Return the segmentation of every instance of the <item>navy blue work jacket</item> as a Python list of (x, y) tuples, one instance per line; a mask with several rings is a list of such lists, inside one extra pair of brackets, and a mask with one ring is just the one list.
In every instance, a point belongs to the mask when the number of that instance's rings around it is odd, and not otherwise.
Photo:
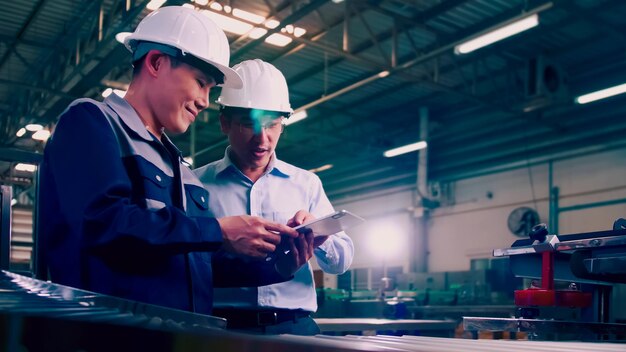
[(179, 151), (165, 135), (159, 140), (148, 131), (129, 103), (112, 93), (103, 103), (84, 98), (74, 101), (61, 116), (55, 130), (46, 146), (40, 172), (39, 221), (39, 248), (43, 262), (48, 268), (51, 281), (78, 288), (128, 299), (206, 314), (212, 311), (212, 286), (257, 286), (286, 280), (264, 261), (245, 261), (223, 257), (211, 264), (211, 252), (221, 247), (222, 237), (219, 223), (208, 215), (208, 193), (188, 167), (184, 165)]

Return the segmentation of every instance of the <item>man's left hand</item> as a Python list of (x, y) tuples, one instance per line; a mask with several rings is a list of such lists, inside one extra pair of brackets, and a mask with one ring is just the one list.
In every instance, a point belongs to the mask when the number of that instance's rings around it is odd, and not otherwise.
[[(293, 227), (298, 226), (316, 219), (317, 218), (307, 211), (303, 210), (299, 210), (292, 218), (287, 221), (287, 226)], [(316, 248), (318, 247), (327, 240), (329, 236), (316, 236), (314, 238), (313, 247)]]

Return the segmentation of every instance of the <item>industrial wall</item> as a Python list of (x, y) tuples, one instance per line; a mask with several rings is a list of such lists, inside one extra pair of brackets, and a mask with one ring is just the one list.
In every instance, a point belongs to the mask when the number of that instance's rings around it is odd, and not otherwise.
[[(471, 258), (490, 258), (492, 249), (507, 247), (518, 238), (507, 229), (507, 218), (512, 210), (523, 205), (537, 209), (542, 221), (548, 223), (549, 203), (549, 182), (550, 168), (548, 163), (454, 182), (453, 195), (441, 195), (453, 199), (454, 205), (439, 207), (433, 211), (428, 231), (428, 272), (469, 270)], [(560, 208), (616, 200), (615, 204), (561, 212), (559, 216), (559, 233), (563, 234), (611, 229), (614, 219), (626, 216), (626, 149), (617, 149), (552, 162), (552, 185), (559, 188), (559, 204)], [(335, 202), (335, 207), (352, 211), (368, 219), (368, 224), (354, 231), (347, 231), (354, 241), (356, 250), (353, 268), (378, 267), (384, 263), (388, 266), (402, 266), (406, 271), (410, 266), (408, 246), (410, 237), (413, 233), (412, 207), (414, 192), (407, 191), (376, 198), (347, 203)], [(380, 252), (391, 251), (384, 257)]]

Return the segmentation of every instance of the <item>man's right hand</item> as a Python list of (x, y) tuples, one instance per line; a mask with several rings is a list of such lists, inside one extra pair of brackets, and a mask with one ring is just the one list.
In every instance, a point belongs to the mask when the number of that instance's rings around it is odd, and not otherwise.
[(257, 258), (264, 258), (270, 253), (274, 252), (281, 239), (281, 234), (294, 238), (298, 238), (298, 232), (287, 226), (271, 222), (262, 218), (245, 215), (240, 216), (232, 216), (217, 219), (222, 231), (223, 243), (224, 248), (228, 251)]

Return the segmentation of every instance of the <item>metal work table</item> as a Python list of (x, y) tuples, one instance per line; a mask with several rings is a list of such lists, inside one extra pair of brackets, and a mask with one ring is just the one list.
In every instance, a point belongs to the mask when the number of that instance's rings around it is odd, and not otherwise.
[(443, 318), (448, 319), (461, 320), (463, 316), (472, 315), (476, 315), (492, 317), (509, 317), (514, 316), (516, 307), (513, 305), (458, 305), (446, 306), (439, 305), (435, 306), (408, 306), (407, 309), (413, 317), (419, 319), (423, 318), (427, 319), (432, 318), (441, 319)]
[(394, 335), (414, 335), (425, 336), (452, 337), (457, 324), (455, 321), (445, 320), (421, 320), (405, 319), (399, 320), (366, 318), (315, 318), (316, 322), (324, 334), (332, 333), (339, 334), (355, 333), (365, 335), (381, 334)]

